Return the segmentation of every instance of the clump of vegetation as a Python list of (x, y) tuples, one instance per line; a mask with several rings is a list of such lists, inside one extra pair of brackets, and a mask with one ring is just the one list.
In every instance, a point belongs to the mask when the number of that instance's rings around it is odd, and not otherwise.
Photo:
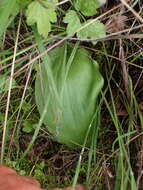
[[(0, 142), (1, 162), (15, 169), (22, 175), (31, 175), (40, 180), (45, 189), (56, 186), (63, 187), (70, 184), (82, 183), (92, 189), (130, 189), (134, 190), (138, 189), (142, 189), (142, 132), (143, 126), (142, 113), (143, 109), (142, 102), (142, 83), (143, 79), (142, 72), (142, 36), (141, 32), (143, 19), (141, 0), (132, 1), (76, 0), (0, 0), (0, 57), (0, 131), (1, 137)], [(74, 147), (75, 149), (68, 148), (66, 145)]]

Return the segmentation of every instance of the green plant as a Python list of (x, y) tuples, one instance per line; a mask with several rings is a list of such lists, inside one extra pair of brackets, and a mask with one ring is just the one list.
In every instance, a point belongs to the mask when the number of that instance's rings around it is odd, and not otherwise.
[[(70, 146), (74, 146), (75, 143), (81, 145), (83, 144), (88, 131), (88, 129), (94, 117), (95, 112), (97, 107), (97, 97), (103, 85), (103, 79), (99, 71), (98, 63), (90, 57), (89, 52), (84, 49), (80, 48), (76, 45), (74, 48), (70, 45), (65, 43), (63, 46), (58, 47), (45, 56), (45, 58), (40, 66), (37, 76), (35, 89), (36, 103), (38, 107), (41, 116), (45, 109), (46, 110), (46, 114), (43, 121), (48, 127), (49, 130), (53, 135), (55, 139)], [(92, 133), (93, 127), (90, 131), (90, 138)]]
[[(142, 153), (143, 143), (142, 139), (143, 131), (143, 104), (142, 93), (143, 89), (142, 84), (143, 79), (142, 64), (142, 36), (141, 31), (142, 1), (140, 0), (126, 2), (130, 8), (123, 8), (122, 10), (118, 7), (123, 6), (120, 1), (110, 1), (101, 10), (100, 7), (107, 0), (0, 0), (0, 114), (0, 127), (1, 143), (4, 136), (5, 142), (1, 148), (1, 162), (13, 168), (22, 175), (31, 175), (39, 180), (43, 188), (50, 189), (55, 187), (64, 188), (70, 184), (74, 186), (78, 183), (85, 184), (89, 189), (110, 190), (143, 189), (142, 182)], [(100, 99), (95, 97), (95, 101), (90, 101), (91, 97), (90, 94), (94, 95), (94, 90), (89, 90), (88, 96), (81, 98), (83, 94), (77, 84), (81, 81), (79, 75), (84, 75), (86, 66), (91, 64), (92, 71), (88, 69), (92, 82), (82, 80), (94, 89), (96, 84), (94, 71), (97, 65), (93, 63), (93, 59), (99, 63), (100, 69), (104, 78), (104, 88), (101, 92)], [(43, 99), (44, 104), (39, 115), (35, 101), (35, 91), (34, 86), (37, 78), (45, 80), (43, 83), (44, 92), (48, 93), (44, 96), (40, 90), (42, 85), (36, 89), (44, 97), (37, 101), (40, 105)], [(71, 80), (69, 80), (69, 74), (73, 67), (73, 63), (77, 56), (82, 62), (81, 66), (76, 69), (77, 74), (72, 74), (72, 79), (77, 78), (72, 83), (72, 88), (69, 92), (65, 93), (65, 89), (69, 86), (71, 87)], [(113, 31), (106, 36), (105, 22), (112, 28), (116, 23), (122, 16), (127, 18), (126, 22), (121, 19), (121, 23), (126, 27), (118, 31)], [(55, 124), (61, 121), (64, 123), (70, 122), (64, 125), (64, 137), (60, 136), (63, 131), (60, 130), (62, 125), (50, 125), (49, 120), (55, 116)], [(82, 117), (80, 113), (84, 109), (74, 102), (77, 97), (79, 101), (84, 100), (87, 113)], [(77, 133), (81, 133), (84, 137), (80, 139), (68, 139), (75, 142), (65, 142), (64, 140), (72, 133), (72, 138), (76, 138)], [(68, 147), (53, 141), (54, 139), (73, 147), (78, 144), (82, 145), (81, 149), (69, 149)], [(75, 119), (81, 121), (74, 133), (68, 128), (74, 125)], [(138, 12), (137, 17), (133, 14), (127, 14), (129, 11)], [(63, 112), (61, 110), (68, 101), (69, 105)], [(89, 116), (91, 122), (83, 127), (83, 123), (86, 123)], [(55, 132), (52, 137), (49, 131), (52, 133), (52, 128)], [(94, 109), (88, 110), (93, 105), (95, 105)], [(66, 115), (72, 115), (65, 120)], [(92, 54), (92, 59), (89, 51), (86, 50), (91, 50)], [(80, 131), (85, 129), (84, 135)], [(14, 73), (10, 75), (14, 67)], [(58, 46), (65, 41), (64, 45)], [(12, 84), (9, 85), (11, 79)], [(78, 105), (81, 109), (77, 109)], [(95, 43), (101, 40), (98, 44)]]
[(7, 0), (2, 0), (0, 3), (0, 18), (2, 22), (0, 22), (0, 37), (6, 30), (6, 29), (11, 23), (15, 17), (20, 11), (22, 9), (26, 9), (25, 14), (27, 18), (27, 24), (30, 26), (35, 24), (36, 22), (39, 35), (40, 33), (43, 37), (47, 37), (48, 34), (51, 30), (51, 23), (49, 22), (56, 22), (56, 14), (55, 12), (56, 8), (54, 7), (50, 8), (46, 8), (43, 6), (51, 6), (59, 1), (55, 0), (51, 1), (41, 0), (34, 0), (36, 1), (28, 0), (15, 0), (11, 1)]
[(83, 15), (84, 14), (86, 16), (92, 16), (96, 14), (97, 14), (97, 9), (107, 1), (99, 0), (89, 0), (91, 1), (83, 0), (75, 0), (75, 4), (74, 4), (76, 9), (79, 11), (81, 11)]
[[(30, 26), (36, 23), (37, 24), (37, 28), (39, 33), (40, 34), (45, 37), (47, 37), (48, 34), (51, 30), (51, 23), (49, 22), (56, 22), (57, 19), (55, 10), (57, 9), (54, 7), (50, 8), (46, 8), (43, 6), (50, 6), (58, 2), (56, 1), (58, 0), (49, 1), (45, 1), (39, 0), (41, 1), (34, 1), (31, 3), (29, 5), (26, 12), (28, 26), (29, 24)], [(42, 4), (39, 3), (42, 2)]]
[[(92, 19), (85, 21), (87, 22), (81, 23), (79, 18), (76, 12), (72, 10), (71, 10), (66, 13), (66, 15), (63, 21), (68, 24), (66, 29), (67, 33), (69, 36), (74, 34), (76, 33), (78, 39), (92, 39), (101, 38), (106, 36), (106, 32), (104, 24), (102, 23), (98, 20), (95, 21)], [(94, 40), (92, 43), (95, 44)]]
[(4, 33), (6, 29), (9, 25), (11, 22), (15, 17), (18, 14), (19, 10), (19, 5), (18, 5), (16, 0), (8, 1), (10, 0), (2, 0), (0, 3), (0, 21), (1, 19), (0, 26), (0, 36)]
[[(20, 10), (24, 10), (24, 13), (26, 17), (27, 23), (29, 26), (33, 26), (35, 24), (37, 25), (37, 29), (40, 35), (41, 35), (46, 38), (51, 30), (51, 23), (55, 23), (57, 20), (57, 14), (56, 12), (58, 0), (47, 1), (45, 0), (34, 0), (36, 1), (28, 0), (15, 0), (11, 1), (7, 0), (2, 0), (0, 3), (0, 18), (2, 21), (0, 24), (0, 35), (1, 37), (16, 16), (20, 11)], [(65, 23), (68, 23), (67, 30), (67, 34), (70, 35), (74, 35), (76, 32), (75, 28), (76, 29), (80, 30), (77, 34), (78, 39), (79, 38), (93, 38), (104, 37), (105, 35), (105, 29), (103, 24), (99, 22), (91, 23), (91, 25), (89, 28), (85, 25), (90, 21), (86, 21), (86, 22), (81, 24), (79, 19), (74, 10), (70, 10), (70, 11), (66, 13), (64, 20)], [(76, 10), (80, 11), (86, 16), (91, 16), (97, 13), (97, 8), (99, 8), (104, 2), (97, 0), (88, 1), (84, 0), (77, 0), (72, 2)], [(95, 34), (94, 35), (93, 31), (97, 31), (103, 31), (102, 32), (99, 37), (99, 33), (95, 32)], [(74, 27), (73, 23), (74, 23), (76, 19), (76, 24)], [(82, 27), (82, 29), (79, 28)]]

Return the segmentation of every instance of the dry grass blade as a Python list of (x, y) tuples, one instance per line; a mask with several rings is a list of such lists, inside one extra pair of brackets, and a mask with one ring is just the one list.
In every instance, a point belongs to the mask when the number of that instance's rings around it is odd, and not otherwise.
[(2, 144), (1, 151), (1, 164), (3, 163), (5, 148), (6, 131), (7, 127), (7, 122), (9, 109), (10, 103), (11, 92), (12, 86), (12, 82), (14, 74), (14, 70), (16, 55), (18, 43), (20, 29), (21, 23), (21, 15), (20, 17), (19, 24), (18, 26), (16, 40), (14, 49), (13, 62), (12, 60), (11, 72), (10, 76), (9, 87), (7, 99), (7, 103), (6, 107), (5, 116), (3, 130)]
[(119, 57), (121, 61), (122, 71), (123, 77), (123, 81), (124, 85), (128, 100), (130, 100), (129, 84), (129, 77), (127, 65), (126, 66), (125, 59), (124, 50), (122, 40), (121, 39), (119, 40), (120, 44)]
[(15, 132), (17, 127), (18, 121), (22, 107), (24, 100), (24, 99), (28, 85), (30, 78), (32, 70), (33, 64), (31, 65), (30, 66), (27, 79), (26, 82), (22, 96), (19, 108), (17, 115), (15, 124), (13, 130), (11, 138), (9, 145), (8, 152), (9, 155), (10, 153), (12, 149), (11, 150), (12, 143), (14, 139)]
[(137, 19), (142, 23), (143, 23), (143, 19), (131, 6), (124, 0), (120, 0), (123, 5), (134, 14), (134, 17), (135, 15)]
[[(106, 22), (106, 31), (110, 33), (115, 33), (121, 31), (123, 31), (124, 30), (126, 26), (127, 16), (123, 15), (120, 13), (121, 14), (117, 15), (114, 16)], [(128, 99), (130, 99), (130, 95), (128, 87), (129, 87), (128, 70), (127, 66), (126, 65), (124, 51), (122, 40), (123, 39), (119, 39), (119, 46), (120, 44), (119, 53), (119, 58), (121, 61), (122, 71), (123, 77), (123, 81), (125, 89), (127, 96)]]

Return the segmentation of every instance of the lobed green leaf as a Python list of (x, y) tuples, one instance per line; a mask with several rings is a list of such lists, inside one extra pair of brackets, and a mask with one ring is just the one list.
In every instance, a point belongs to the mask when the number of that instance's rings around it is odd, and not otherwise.
[(100, 6), (100, 4), (98, 0), (76, 0), (75, 7), (79, 12), (80, 10), (82, 14), (86, 16), (92, 16), (96, 14), (97, 12), (97, 8), (101, 7)]
[[(32, 1), (34, 2), (30, 3), (26, 11), (27, 20), (27, 24), (31, 26), (35, 24), (37, 24), (37, 27), (39, 34), (43, 36), (43, 37), (47, 37), (49, 32), (51, 31), (51, 22), (55, 22), (57, 21), (56, 12), (56, 8), (54, 7), (50, 8), (46, 8), (43, 6), (37, 1)], [(56, 1), (58, 0), (53, 0), (52, 2), (46, 1), (40, 1), (46, 6), (50, 6), (58, 2)]]
[[(90, 24), (86, 27), (82, 29), (77, 33), (77, 37), (80, 39), (84, 38), (85, 40), (85, 38), (89, 39), (93, 39), (102, 38), (106, 36), (106, 32), (105, 25), (98, 20)], [(89, 20), (85, 23), (84, 24), (84, 25), (88, 24), (88, 22), (92, 21), (90, 20)], [(94, 44), (95, 44), (95, 42), (91, 42)]]
[(0, 36), (4, 34), (2, 33), (4, 33), (11, 22), (18, 13), (19, 12), (19, 8), (20, 8), (17, 2), (17, 0), (1, 0), (0, 3)]
[(68, 36), (69, 35), (73, 35), (77, 29), (79, 29), (81, 25), (80, 20), (77, 15), (75, 11), (71, 10), (67, 12), (65, 18), (64, 16), (63, 22), (68, 24), (67, 26), (67, 30), (66, 28), (67, 31)]

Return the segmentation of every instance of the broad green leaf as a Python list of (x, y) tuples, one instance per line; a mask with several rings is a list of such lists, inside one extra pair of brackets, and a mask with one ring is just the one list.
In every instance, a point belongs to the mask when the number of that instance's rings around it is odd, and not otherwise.
[(17, 14), (18, 14), (19, 10), (19, 6), (17, 2), (17, 0), (1, 0), (0, 3), (0, 36), (4, 33), (6, 29)]
[[(37, 1), (32, 1), (34, 2), (30, 3), (28, 7), (26, 12), (27, 20), (27, 24), (31, 26), (31, 25), (36, 24), (37, 24), (37, 27), (39, 34), (43, 36), (43, 37), (47, 37), (49, 32), (51, 31), (51, 22), (56, 22), (57, 19), (56, 14), (56, 9), (54, 7), (50, 8), (46, 8), (43, 6)], [(56, 1), (58, 0), (54, 0), (52, 1), (40, 1), (46, 6), (50, 6), (58, 2)]]
[(67, 26), (67, 30), (66, 28), (67, 31), (67, 34), (70, 35), (74, 34), (76, 30), (80, 28), (81, 24), (79, 19), (75, 11), (71, 10), (67, 12), (65, 18), (64, 16), (63, 22), (68, 24)]
[[(97, 21), (93, 23), (88, 25), (88, 26), (84, 28), (77, 33), (77, 37), (80, 39), (82, 38), (86, 39), (84, 38), (91, 39), (95, 39), (105, 37), (106, 35), (105, 25), (99, 21)], [(85, 22), (84, 25), (85, 25), (92, 20), (88, 20), (86, 24)], [(95, 42), (91, 42), (94, 44), (95, 44)]]
[(79, 11), (81, 11), (83, 15), (88, 16), (92, 16), (96, 14), (97, 12), (97, 8), (101, 7), (100, 6), (100, 4), (98, 0), (76, 0), (75, 4), (75, 8)]
[[(46, 124), (49, 131), (57, 141), (66, 144), (71, 147), (77, 144), (83, 145), (85, 137), (97, 108), (97, 98), (100, 92), (103, 85), (103, 79), (99, 71), (98, 63), (91, 59), (89, 52), (84, 49), (74, 49), (70, 46), (63, 45), (54, 49), (54, 50), (49, 53), (49, 61), (41, 63), (39, 70), (37, 74), (35, 86), (35, 91), (36, 103), (38, 107), (40, 114), (42, 114), (48, 101), (49, 103), (46, 109), (46, 115), (43, 122)], [(56, 102), (56, 97), (52, 90), (51, 84), (49, 80), (48, 71), (49, 66), (51, 67), (53, 76), (56, 86), (58, 94), (60, 101), (60, 106)], [(94, 128), (91, 128), (91, 132), (89, 136), (90, 137), (92, 133)], [(89, 143), (92, 138), (89, 138)], [(67, 52), (64, 59), (65, 52)]]

